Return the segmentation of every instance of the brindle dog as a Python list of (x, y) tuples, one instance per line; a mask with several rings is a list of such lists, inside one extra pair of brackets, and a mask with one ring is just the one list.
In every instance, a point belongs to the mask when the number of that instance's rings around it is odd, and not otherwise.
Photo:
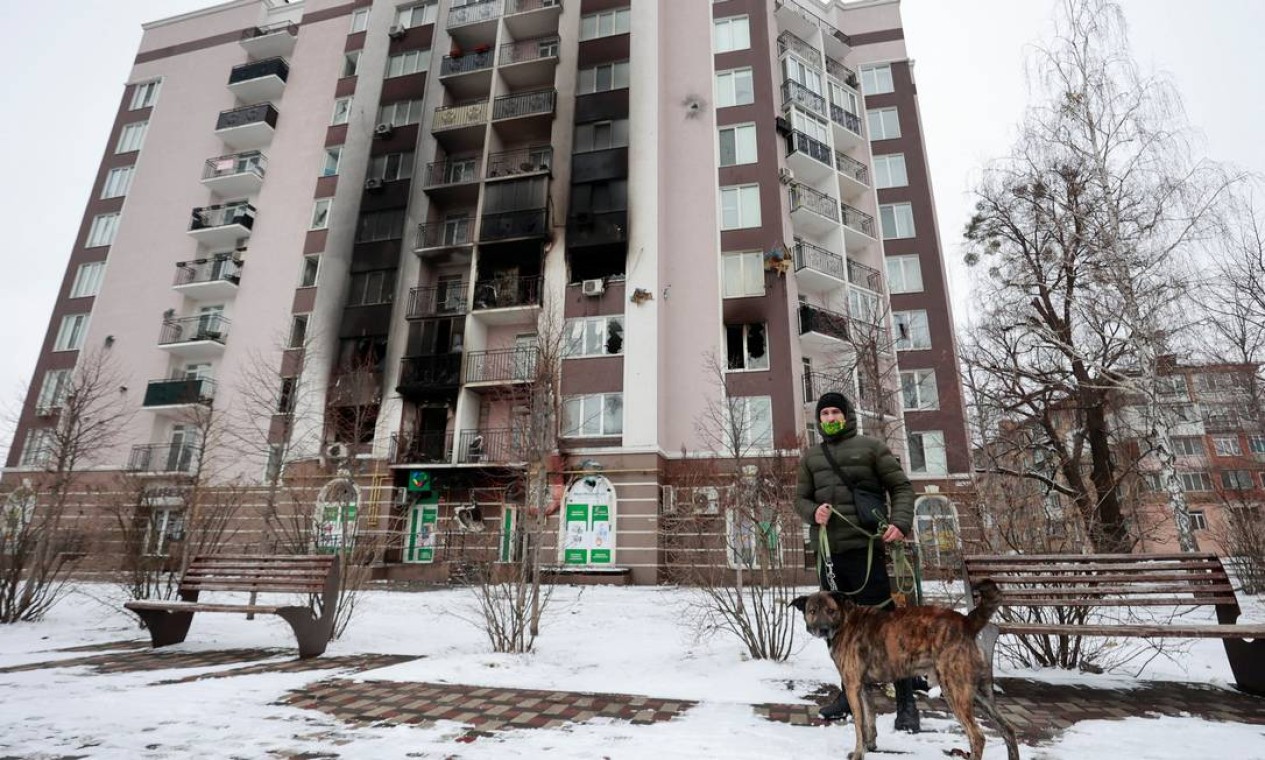
[(863, 685), (921, 675), (933, 674), (941, 687), (943, 697), (967, 733), (972, 758), (981, 759), (985, 740), (972, 709), (976, 703), (999, 727), (1006, 743), (1009, 760), (1019, 760), (1014, 731), (998, 712), (992, 697), (992, 683), (975, 638), (1000, 605), (1000, 594), (994, 582), (986, 580), (976, 585), (981, 601), (968, 615), (937, 606), (912, 606), (889, 611), (855, 605), (845, 594), (824, 591), (796, 598), (790, 603), (802, 612), (810, 634), (828, 640), (832, 657), (842, 678), (856, 727), (856, 750), (848, 755), (849, 760), (863, 760), (866, 750), (876, 749), (875, 715)]

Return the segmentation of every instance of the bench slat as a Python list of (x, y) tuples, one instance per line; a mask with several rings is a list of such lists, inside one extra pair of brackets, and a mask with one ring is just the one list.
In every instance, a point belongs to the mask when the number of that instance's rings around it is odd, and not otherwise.
[(252, 580), (260, 578), (280, 580), (286, 582), (315, 582), (322, 581), (328, 575), (324, 573), (317, 574), (309, 573), (279, 573), (255, 572), (243, 572), (233, 571), (217, 572), (203, 571), (186, 573), (185, 578), (189, 580), (214, 579), (219, 578)]
[(213, 604), (190, 602), (168, 601), (137, 601), (124, 604), (125, 608), (133, 610), (162, 610), (184, 612), (228, 612), (243, 613), (272, 614), (282, 607), (276, 606)]
[(219, 591), (230, 592), (234, 591), (251, 592), (288, 593), (308, 594), (319, 593), (322, 589), (317, 587), (301, 585), (260, 584), (224, 583), (208, 583), (204, 584), (181, 585), (181, 591)]
[(1162, 638), (1237, 638), (1254, 639), (1265, 638), (1265, 625), (1197, 625), (1153, 626), (1133, 624), (1129, 625), (1070, 625), (1027, 623), (998, 623), (999, 630), (1003, 633), (1036, 635), (1040, 634), (1057, 635), (1124, 636)]
[(963, 558), (966, 563), (1027, 562), (1036, 563), (1051, 562), (1075, 562), (1079, 561), (1096, 562), (1136, 562), (1140, 560), (1154, 560), (1158, 561), (1171, 560), (1208, 559), (1220, 562), (1216, 554), (1204, 552), (1190, 553), (1130, 554), (1051, 554), (1033, 555), (1029, 554), (1015, 555), (969, 555)]
[[(983, 578), (997, 572), (1017, 573), (1028, 572), (1053, 573), (1065, 571), (1071, 573), (1083, 573), (1097, 568), (1082, 564), (1059, 563), (1055, 562), (1036, 566), (1012, 563), (983, 565), (977, 564), (966, 566), (968, 575), (973, 578)], [(1207, 570), (1225, 572), (1220, 562), (1196, 560), (1185, 562), (1177, 562), (1162, 564), (1137, 563), (1133, 564), (1113, 564), (1101, 568), (1112, 572), (1129, 571), (1173, 571), (1181, 569), (1194, 570)]]
[(226, 554), (214, 554), (212, 555), (198, 555), (191, 561), (195, 562), (224, 560), (239, 560), (269, 562), (285, 562), (305, 560), (312, 561), (333, 562), (335, 558), (333, 554), (279, 555)]
[(1059, 607), (1101, 607), (1105, 606), (1118, 607), (1143, 606), (1196, 606), (1226, 604), (1235, 605), (1238, 600), (1233, 596), (1218, 596), (1200, 599), (1171, 597), (1098, 599), (1053, 599), (1011, 596), (1003, 595), (1002, 606)]
[(1132, 585), (1128, 586), (1090, 585), (1079, 586), (1028, 588), (1001, 588), (1003, 599), (1013, 596), (1025, 598), (1055, 596), (1112, 594), (1117, 595), (1180, 594), (1211, 594), (1233, 592), (1233, 587), (1227, 583), (1213, 585), (1195, 586), (1183, 584), (1179, 585)]
[(981, 580), (987, 578), (1004, 587), (1010, 584), (1055, 584), (1078, 583), (1146, 583), (1166, 581), (1188, 581), (1205, 583), (1211, 581), (1228, 582), (1228, 576), (1224, 573), (1187, 573), (1178, 573), (1116, 574), (1106, 573), (1100, 575), (1082, 574), (1056, 575), (1033, 575), (1029, 576), (980, 574), (972, 576), (972, 580)]

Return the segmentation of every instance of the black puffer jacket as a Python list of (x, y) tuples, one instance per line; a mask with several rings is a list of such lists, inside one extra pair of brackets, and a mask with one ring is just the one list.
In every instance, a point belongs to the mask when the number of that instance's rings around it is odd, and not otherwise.
[[(890, 495), (889, 521), (910, 536), (914, 509), (914, 494), (911, 482), (886, 444), (877, 439), (858, 434), (854, 406), (845, 400), (846, 425), (842, 433), (824, 438), (836, 462), (861, 488)], [(806, 451), (799, 464), (796, 510), (806, 522), (812, 525), (811, 538), (813, 548), (817, 546), (819, 529), (814, 520), (814, 513), (820, 504), (827, 503), (854, 522), (858, 522), (851, 492), (834, 471), (817, 443)], [(826, 527), (831, 553), (866, 548), (869, 538), (833, 514)]]

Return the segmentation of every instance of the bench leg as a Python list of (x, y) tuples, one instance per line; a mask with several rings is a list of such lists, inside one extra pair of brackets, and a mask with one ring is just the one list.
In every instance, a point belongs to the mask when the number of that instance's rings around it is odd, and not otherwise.
[(309, 607), (283, 607), (275, 613), (289, 623), (294, 632), (298, 645), (300, 659), (312, 658), (323, 654), (332, 635), (333, 615), (316, 619)]
[(1265, 639), (1224, 639), (1223, 641), (1236, 685), (1245, 692), (1259, 696), (1265, 696)]
[(157, 648), (185, 641), (194, 613), (190, 612), (178, 612), (159, 610), (133, 610), (141, 619), (150, 633), (153, 648)]
[(1000, 634), (998, 626), (992, 623), (987, 623), (977, 636), (976, 643), (983, 657), (984, 667), (982, 686), (986, 689), (990, 696), (993, 692), (995, 646)]

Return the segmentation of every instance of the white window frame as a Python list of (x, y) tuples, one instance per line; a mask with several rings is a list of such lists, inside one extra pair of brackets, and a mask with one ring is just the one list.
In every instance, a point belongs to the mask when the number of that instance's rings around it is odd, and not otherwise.
[(404, 151), (371, 157), (367, 172), (367, 178), (379, 179), (385, 181), (393, 181), (411, 178), (415, 160), (415, 153), (411, 151)]
[[(566, 339), (563, 355), (566, 359), (624, 355), (624, 317), (620, 315), (567, 319), (566, 324)], [(618, 352), (609, 352), (607, 348), (612, 323), (617, 326), (620, 338), (620, 346)]]
[[(395, 25), (408, 29), (428, 24), (434, 24), (437, 18), (437, 3), (431, 0), (425, 2), (417, 3), (397, 8), (395, 20)], [(422, 11), (420, 19), (415, 15), (418, 10)]]
[(340, 71), (340, 78), (348, 78), (358, 76), (358, 72), (363, 50), (344, 51), (342, 67)]
[(310, 325), (310, 313), (292, 315), (292, 319), (289, 333), (287, 337), (287, 348), (292, 349), (303, 348), (306, 341), (308, 329)]
[(905, 411), (922, 411), (939, 409), (938, 389), (935, 369), (914, 369), (900, 372), (902, 405)]
[(630, 7), (625, 7), (588, 14), (581, 16), (580, 41), (584, 41), (628, 33), (630, 29), (631, 11)]
[[(931, 430), (911, 432), (908, 433), (910, 453), (909, 471), (911, 475), (932, 475), (939, 476), (948, 474), (946, 450), (943, 431)], [(916, 459), (916, 454), (921, 458), (921, 466)]]
[(368, 21), (371, 9), (366, 7), (356, 9), (352, 12), (351, 17), (350, 34), (353, 34), (366, 31), (368, 26)]
[(573, 153), (583, 153), (625, 147), (629, 146), (629, 120), (624, 118), (576, 124), (573, 137)]
[(738, 298), (762, 296), (766, 293), (763, 260), (763, 253), (759, 251), (737, 251), (722, 254), (722, 286), (723, 298)]
[(1197, 436), (1176, 436), (1171, 439), (1173, 451), (1175, 456), (1206, 456), (1206, 450), (1202, 438)]
[(412, 50), (389, 56), (384, 78), (391, 78), (425, 72), (429, 70), (430, 50)]
[(102, 214), (93, 217), (84, 247), (99, 247), (111, 245), (115, 238), (119, 222), (120, 214), (116, 212), (112, 213)]
[(1177, 472), (1184, 492), (1211, 492), (1213, 489), (1211, 479), (1207, 471)]
[(904, 153), (873, 155), (875, 184), (875, 189), (882, 189), (908, 186), (908, 176), (906, 160)]
[(1265, 435), (1255, 434), (1248, 436), (1248, 448), (1251, 453), (1255, 455), (1265, 454)]
[(827, 146), (829, 142), (830, 128), (828, 122), (821, 118), (798, 108), (793, 108), (791, 113), (792, 117), (792, 125), (794, 129)]
[(422, 115), (422, 100), (417, 98), (412, 100), (403, 100), (381, 105), (378, 110), (377, 124), (388, 124), (394, 127), (399, 127), (418, 123)]
[(1191, 530), (1206, 530), (1208, 527), (1205, 511), (1201, 509), (1196, 510), (1191, 509), (1188, 513), (1190, 517)]
[[(630, 65), (628, 60), (606, 63), (579, 70), (577, 80), (577, 95), (591, 94), (630, 88)], [(599, 73), (609, 68), (609, 86), (599, 89), (598, 85)]]
[(927, 311), (921, 310), (912, 310), (893, 311), (893, 323), (895, 339), (896, 351), (925, 350), (932, 348)]
[(77, 268), (76, 276), (69, 294), (69, 298), (81, 298), (94, 296), (99, 293), (106, 265), (105, 261), (83, 263)]
[(28, 431), (25, 439), (19, 464), (23, 467), (44, 467), (48, 465), (52, 457), (54, 442), (53, 437), (54, 431), (50, 428), (33, 428)]
[[(574, 438), (612, 437), (622, 435), (623, 429), (623, 392), (576, 395), (565, 397), (563, 403), (563, 423), (561, 437)], [(607, 419), (606, 408), (610, 397), (617, 398), (620, 409), (617, 421)], [(593, 427), (587, 427), (585, 423), (596, 419), (598, 423), (595, 433)]]
[(917, 234), (912, 205), (908, 202), (888, 204), (880, 204), (879, 211), (881, 233), (884, 240), (913, 238)]
[[(748, 184), (721, 187), (719, 195), (719, 214), (722, 230), (728, 230), (758, 228), (762, 224), (759, 192), (760, 186), (756, 184)], [(726, 209), (731, 198), (733, 199), (732, 209), (736, 216), (732, 225), (726, 221)]]
[(874, 95), (894, 92), (894, 83), (890, 63), (862, 66), (860, 70), (861, 89), (864, 95)]
[(124, 197), (128, 193), (134, 172), (134, 166), (112, 168), (108, 172), (102, 187), (100, 198), (105, 199)]
[(141, 151), (149, 122), (145, 121), (128, 123), (122, 127), (115, 151), (118, 154)]
[[(754, 88), (753, 69), (749, 67), (739, 67), (739, 68), (717, 71), (715, 75), (715, 100), (717, 108), (747, 105), (754, 103)], [(740, 88), (740, 84), (745, 84), (745, 89)]]
[(731, 430), (726, 432), (726, 438), (730, 437), (731, 433), (736, 433), (736, 440), (726, 442), (735, 444), (744, 449), (772, 449), (773, 442), (772, 399), (767, 395), (755, 395), (751, 396), (732, 396), (727, 399), (727, 407), (730, 415), (737, 415), (737, 419), (727, 418), (726, 423), (732, 425)]
[[(298, 287), (305, 288), (315, 287), (319, 284), (321, 254), (305, 254), (303, 260), (300, 271), (300, 281)], [(311, 269), (312, 275), (309, 282), (307, 276), (310, 262), (315, 262)]]
[(922, 278), (920, 258), (915, 254), (886, 257), (885, 261), (887, 272), (887, 283), (889, 293), (893, 294), (914, 293), (923, 292), (924, 286)]
[(848, 312), (850, 318), (868, 325), (878, 325), (881, 308), (880, 297), (876, 293), (855, 285), (849, 285), (847, 290)]
[(713, 19), (713, 53), (720, 53), (750, 49), (750, 21), (747, 15)]
[[(767, 371), (770, 367), (770, 357), (771, 349), (767, 323), (756, 322), (754, 323), (724, 324), (726, 358), (729, 354), (729, 333), (731, 329), (737, 328), (741, 330), (741, 343), (743, 359), (743, 364), (739, 367), (730, 367), (726, 360), (726, 372), (742, 372)], [(759, 327), (763, 334), (764, 346), (764, 354), (760, 357), (752, 357), (750, 342), (750, 332), (753, 327)]]
[(142, 546), (142, 555), (150, 557), (167, 557), (170, 552), (169, 541), (177, 540), (172, 536), (183, 535), (184, 529), (184, 506), (155, 506), (150, 508), (150, 512), (146, 524), (146, 530)]
[(352, 95), (335, 99), (331, 120), (331, 125), (340, 125), (348, 123), (353, 101)]
[(871, 142), (878, 140), (896, 139), (901, 137), (901, 132), (898, 109), (894, 107), (886, 108), (870, 109), (866, 111), (866, 117), (868, 133), (868, 137)]
[(161, 78), (135, 83), (129, 110), (138, 110), (146, 108), (152, 108), (157, 103), (162, 82)]
[(1241, 444), (1237, 435), (1225, 435), (1221, 436), (1213, 436), (1213, 440), (1215, 455), (1223, 457), (1242, 456)]
[(37, 414), (49, 414), (61, 408), (73, 377), (74, 369), (55, 369), (46, 371), (36, 405)]
[(319, 177), (324, 177), (335, 176), (339, 174), (339, 167), (341, 160), (343, 145), (325, 146), (322, 164)]
[(329, 217), (332, 210), (332, 204), (333, 198), (321, 198), (314, 201), (313, 209), (310, 223), (309, 230), (315, 230), (328, 229), (329, 223)]
[[(754, 123), (744, 124), (726, 125), (718, 129), (718, 165), (722, 167), (751, 164), (758, 162), (757, 133), (757, 128)], [(731, 133), (730, 138), (733, 142), (733, 160), (726, 164), (723, 146), (726, 133)]]
[[(1220, 470), (1220, 479), (1222, 489), (1239, 491), (1246, 490), (1253, 490), (1255, 487), (1255, 480), (1251, 471), (1242, 469)], [(1226, 483), (1232, 479), (1234, 483)]]
[(68, 314), (64, 316), (60, 324), (57, 336), (54, 344), (53, 351), (76, 351), (82, 348), (88, 328), (90, 314), (86, 312), (73, 314)]

